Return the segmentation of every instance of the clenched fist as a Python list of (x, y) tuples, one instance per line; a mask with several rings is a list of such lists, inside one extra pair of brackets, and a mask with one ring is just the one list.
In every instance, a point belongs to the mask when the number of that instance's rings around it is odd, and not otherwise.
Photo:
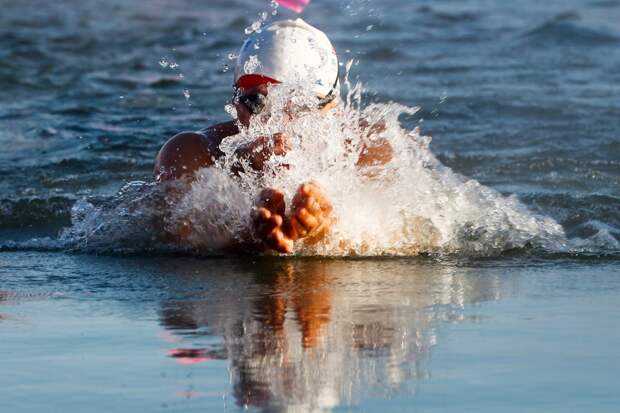
[(332, 213), (332, 205), (327, 197), (317, 184), (311, 182), (300, 185), (292, 201), (292, 208), (291, 215), (285, 225), (285, 232), (288, 237), (293, 240), (297, 240), (301, 238), (307, 238), (306, 242), (318, 242), (327, 232), (332, 222), (331, 211)]
[(259, 196), (252, 216), (254, 223), (255, 235), (265, 249), (272, 250), (282, 253), (292, 253), (295, 241), (303, 239), (307, 245), (322, 240), (328, 232), (333, 220), (331, 215), (332, 205), (323, 191), (314, 183), (305, 183), (299, 187), (292, 201), (291, 213), (289, 217), (285, 215), (286, 209), (283, 192), (272, 188), (263, 190)]
[(293, 250), (293, 241), (289, 237), (285, 235), (283, 229), (285, 221), (285, 205), (283, 192), (275, 189), (264, 189), (259, 196), (255, 208), (252, 213), (252, 217), (254, 221), (255, 234), (265, 249), (268, 249), (283, 253), (291, 253)]

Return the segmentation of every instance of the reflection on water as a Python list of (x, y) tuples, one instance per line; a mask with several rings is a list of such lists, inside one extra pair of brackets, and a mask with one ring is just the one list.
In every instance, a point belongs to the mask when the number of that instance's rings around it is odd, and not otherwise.
[(443, 324), (477, 320), (464, 315), (464, 306), (497, 299), (514, 291), (513, 279), (470, 273), (465, 269), (423, 265), (412, 265), (411, 261), (336, 261), (305, 260), (301, 261), (260, 261), (242, 270), (239, 274), (205, 278), (210, 287), (202, 293), (163, 302), (160, 321), (167, 331), (161, 336), (171, 344), (167, 355), (186, 365), (203, 363), (213, 359), (228, 359), (232, 392), (238, 406), (270, 410), (322, 411), (340, 405), (354, 404), (367, 393), (385, 399), (399, 392), (414, 393), (416, 380), (429, 377), (428, 356), (434, 345), (441, 341), (441, 329)]
[[(0, 290), (0, 305), (4, 304), (2, 303), (6, 301), (7, 301), (8, 293), (4, 291)], [(11, 318), (7, 315), (3, 315), (1, 312), (0, 314), (0, 321), (7, 320)]]

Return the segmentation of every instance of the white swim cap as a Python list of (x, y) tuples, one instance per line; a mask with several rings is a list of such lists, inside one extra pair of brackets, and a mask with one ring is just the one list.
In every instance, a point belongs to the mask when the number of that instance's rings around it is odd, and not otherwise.
[(325, 33), (310, 25), (303, 20), (299, 18), (295, 20), (276, 21), (265, 27), (259, 32), (253, 33), (245, 42), (240, 51), (235, 68), (235, 85), (239, 87), (250, 87), (262, 83), (271, 83), (309, 81), (313, 84), (313, 91), (321, 96), (338, 95), (338, 59), (334, 48)]

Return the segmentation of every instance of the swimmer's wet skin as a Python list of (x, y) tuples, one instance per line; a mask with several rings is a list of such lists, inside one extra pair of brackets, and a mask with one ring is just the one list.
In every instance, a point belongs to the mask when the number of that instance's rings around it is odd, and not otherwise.
[[(316, 95), (316, 102), (308, 102), (303, 110), (329, 111), (338, 107), (339, 97), (338, 61), (335, 50), (325, 34), (299, 19), (275, 22), (248, 38), (241, 49), (235, 69), (235, 90), (233, 100), (238, 118), (197, 132), (178, 133), (163, 145), (156, 158), (154, 172), (156, 181), (193, 180), (197, 171), (214, 166), (224, 154), (220, 146), (225, 139), (239, 134), (242, 128), (248, 129), (255, 115), (268, 116), (269, 90), (284, 82), (301, 80), (313, 86), (312, 93)], [(273, 250), (282, 253), (292, 253), (296, 242), (303, 242), (308, 245), (318, 243), (328, 235), (334, 219), (328, 195), (309, 176), (309, 182), (300, 182), (287, 214), (283, 192), (277, 188), (263, 188), (250, 214), (254, 223), (252, 234), (245, 234), (228, 249), (249, 252)], [(232, 176), (242, 172), (244, 164), (259, 172), (264, 169), (265, 162), (274, 155), (283, 156), (290, 150), (289, 137), (280, 132), (269, 136), (257, 136), (253, 141), (238, 147), (235, 154), (239, 161), (229, 172)], [(362, 167), (388, 163), (392, 157), (392, 148), (385, 140), (371, 148), (364, 145), (354, 149), (357, 153), (357, 166)], [(185, 226), (167, 237), (182, 243), (193, 230)], [(362, 125), (369, 135), (382, 129), (380, 125)], [(291, 117), (297, 116), (294, 110), (286, 114)]]

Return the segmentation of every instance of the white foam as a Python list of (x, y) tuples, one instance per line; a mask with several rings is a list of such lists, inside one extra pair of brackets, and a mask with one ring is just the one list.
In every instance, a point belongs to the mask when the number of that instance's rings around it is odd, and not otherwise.
[[(441, 253), (494, 254), (508, 249), (532, 246), (547, 249), (562, 248), (566, 241), (562, 227), (550, 218), (533, 214), (514, 197), (504, 197), (496, 191), (455, 173), (440, 163), (429, 148), (430, 137), (421, 136), (418, 130), (410, 131), (403, 129), (397, 118), (403, 114), (413, 114), (417, 110), (394, 103), (370, 105), (362, 108), (359, 103), (360, 87), (354, 88), (339, 108), (326, 113), (310, 111), (290, 120), (286, 115), (286, 107), (315, 105), (316, 98), (296, 91), (307, 89), (296, 85), (282, 85), (270, 88), (269, 109), (271, 116), (258, 116), (247, 130), (226, 140), (221, 147), (227, 155), (216, 168), (226, 172), (235, 160), (234, 151), (238, 146), (261, 136), (282, 132), (289, 136), (292, 148), (284, 157), (273, 156), (267, 163), (265, 173), (246, 172), (237, 180), (218, 181), (219, 189), (214, 192), (204, 180), (214, 179), (210, 174), (203, 174), (194, 185), (184, 208), (196, 208), (204, 214), (215, 214), (216, 219), (208, 218), (211, 223), (229, 221), (239, 223), (248, 222), (249, 206), (260, 189), (270, 187), (283, 190), (289, 203), (300, 184), (313, 180), (321, 186), (333, 203), (336, 221), (331, 234), (325, 242), (310, 247), (297, 242), (296, 253), (303, 255), (410, 255), (422, 252)], [(354, 148), (377, 139), (387, 139), (394, 150), (394, 158), (386, 165), (363, 168), (356, 166), (357, 152)], [(385, 130), (370, 138), (363, 138), (368, 132), (359, 125), (361, 120), (385, 123)], [(200, 244), (205, 245), (213, 231), (204, 230)], [(199, 224), (195, 237), (201, 237)], [(228, 224), (223, 224), (222, 228), (234, 228)]]

